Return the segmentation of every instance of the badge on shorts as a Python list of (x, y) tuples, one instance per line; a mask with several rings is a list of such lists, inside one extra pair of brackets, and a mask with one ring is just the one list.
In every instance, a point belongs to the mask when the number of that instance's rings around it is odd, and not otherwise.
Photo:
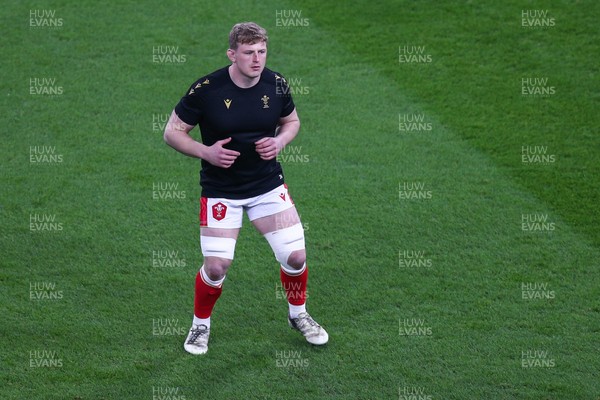
[(212, 206), (212, 208), (213, 218), (218, 221), (220, 221), (225, 218), (227, 210), (227, 206), (220, 202)]

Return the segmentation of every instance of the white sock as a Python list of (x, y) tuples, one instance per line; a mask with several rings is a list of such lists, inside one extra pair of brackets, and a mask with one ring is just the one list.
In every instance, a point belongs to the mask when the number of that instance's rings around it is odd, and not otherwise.
[(289, 314), (290, 318), (297, 318), (300, 313), (305, 313), (306, 311), (306, 303), (301, 305), (295, 305), (288, 303), (289, 307)]
[(284, 265), (280, 264), (281, 269), (289, 276), (297, 276), (302, 274), (306, 268), (306, 264), (305, 262), (302, 268), (298, 270), (290, 269), (286, 268)]
[(216, 288), (220, 287), (224, 281), (225, 277), (225, 276), (219, 280), (218, 281), (214, 281), (208, 277), (206, 273), (203, 265), (200, 270), (200, 272), (205, 283)]
[(210, 317), (206, 318), (199, 318), (194, 315), (193, 321), (193, 325), (195, 326), (204, 325), (208, 328), (206, 329), (210, 329)]

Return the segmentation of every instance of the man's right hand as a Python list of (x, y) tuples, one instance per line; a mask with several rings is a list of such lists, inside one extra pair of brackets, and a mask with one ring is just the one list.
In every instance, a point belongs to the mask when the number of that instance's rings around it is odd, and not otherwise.
[(205, 153), (202, 158), (211, 164), (218, 167), (223, 168), (229, 168), (235, 161), (240, 154), (239, 152), (232, 150), (224, 148), (223, 146), (230, 142), (233, 139), (230, 137), (216, 142), (211, 146), (207, 146)]

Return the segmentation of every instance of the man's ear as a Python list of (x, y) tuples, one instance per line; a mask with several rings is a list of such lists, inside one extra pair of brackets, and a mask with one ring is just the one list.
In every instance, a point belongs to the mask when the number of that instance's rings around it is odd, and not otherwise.
[(231, 49), (228, 49), (227, 52), (227, 56), (232, 63), (235, 63), (235, 51)]

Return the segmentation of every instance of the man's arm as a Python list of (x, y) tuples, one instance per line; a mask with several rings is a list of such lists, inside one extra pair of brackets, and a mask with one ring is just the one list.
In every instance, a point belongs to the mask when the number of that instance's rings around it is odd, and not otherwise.
[(231, 141), (231, 137), (218, 141), (211, 146), (207, 146), (194, 140), (188, 133), (195, 127), (182, 121), (173, 110), (165, 129), (163, 137), (167, 144), (176, 150), (188, 156), (202, 159), (217, 167), (226, 168), (230, 167), (240, 154), (239, 152), (224, 148), (223, 146)]
[(279, 123), (278, 132), (276, 136), (263, 138), (256, 142), (256, 150), (263, 160), (269, 160), (275, 158), (279, 152), (293, 140), (298, 134), (300, 127), (300, 123), (296, 108), (286, 117), (280, 118)]

